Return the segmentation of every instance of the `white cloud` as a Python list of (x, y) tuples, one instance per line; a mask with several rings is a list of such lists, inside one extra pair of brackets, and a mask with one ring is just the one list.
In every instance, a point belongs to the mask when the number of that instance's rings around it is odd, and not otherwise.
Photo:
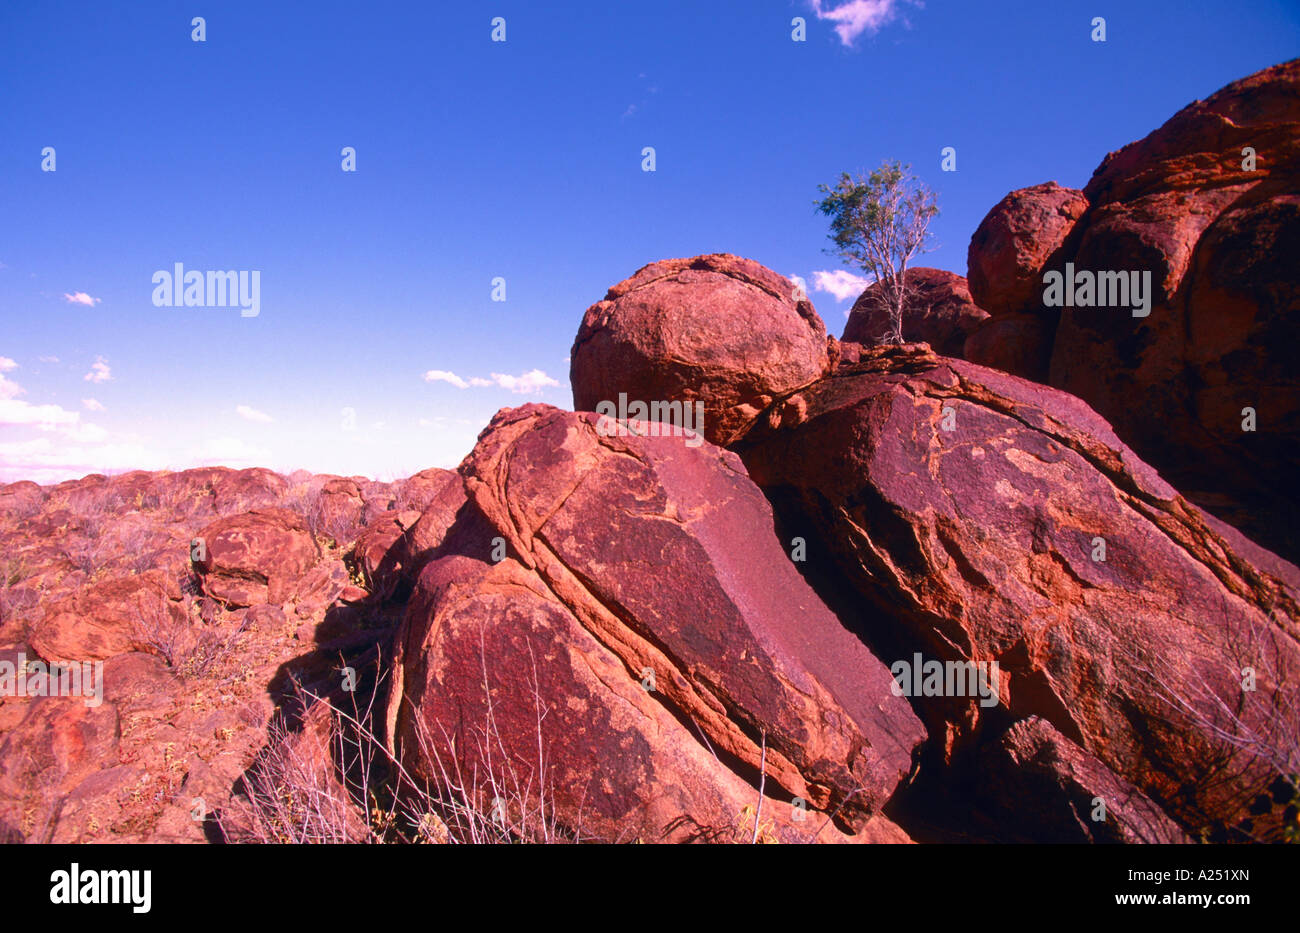
[[(43, 452), (53, 457), (58, 449), (54, 444), (99, 444), (108, 439), (108, 432), (99, 426), (82, 422), (79, 413), (65, 409), (57, 404), (33, 404), (14, 397), (24, 392), (22, 387), (0, 375), (0, 426), (38, 431), (48, 436), (31, 438), (25, 441), (1, 445), (12, 452), (9, 459), (0, 458), (0, 467), (10, 467), (11, 472), (0, 471), (0, 476), (12, 476), (12, 470), (17, 469), (25, 463), (35, 469), (45, 469), (51, 465), (48, 460), (38, 459), (31, 463), (21, 460), (17, 463), (13, 462), (13, 454), (21, 455), (24, 450)], [(54, 435), (58, 440), (53, 442), (48, 435)]]
[(101, 412), (106, 410), (104, 405), (96, 399), (92, 398), (81, 399), (83, 405), (87, 410)]
[(97, 425), (78, 422), (58, 430), (60, 434), (73, 442), (80, 443), (98, 444), (108, 439), (108, 431)]
[(63, 295), (64, 300), (69, 303), (79, 304), (91, 307), (103, 300), (92, 296), (84, 292), (76, 292), (71, 294), (65, 292)]
[(238, 405), (235, 410), (240, 416), (250, 421), (261, 423), (271, 423), (275, 420), (269, 414), (246, 405)]
[(100, 356), (92, 366), (91, 371), (85, 374), (84, 381), (99, 383), (110, 381), (112, 377), (110, 367), (108, 366), (104, 357)]
[(0, 443), (0, 482), (28, 480), (43, 484), (55, 483), (91, 474), (137, 469), (156, 470), (166, 468), (169, 463), (154, 450), (132, 443), (117, 443), (91, 447), (72, 445), (47, 435), (24, 441)]
[(856, 298), (875, 280), (871, 277), (857, 275), (847, 270), (821, 270), (813, 272), (814, 287), (817, 291), (826, 292), (834, 296), (838, 302)]
[(462, 389), (473, 387), (486, 387), (495, 386), (506, 389), (516, 394), (530, 394), (548, 387), (557, 387), (561, 384), (539, 369), (534, 369), (517, 376), (492, 372), (491, 378), (473, 377), (466, 380), (449, 371), (435, 370), (428, 370), (423, 377), (425, 382), (443, 381)]
[(901, 0), (849, 0), (829, 7), (824, 0), (812, 0), (811, 5), (818, 20), (828, 20), (836, 23), (834, 29), (844, 46), (852, 46), (855, 40), (864, 33), (874, 34), (898, 15)]
[(491, 374), (496, 384), (517, 394), (529, 394), (547, 387), (557, 387), (561, 384), (539, 369), (534, 369), (519, 376), (513, 376), (496, 373)]
[(12, 398), (0, 399), (0, 425), (15, 426), (20, 425), (33, 426), (46, 430), (53, 430), (63, 426), (74, 425), (79, 421), (79, 415), (54, 404), (35, 405)]
[(13, 359), (5, 357), (0, 357), (0, 373), (9, 372), (19, 367), (18, 364)]
[(435, 370), (429, 370), (424, 374), (423, 378), (425, 382), (443, 381), (447, 382), (458, 388), (464, 389), (469, 387), (469, 383), (462, 379), (454, 373), (449, 371)]
[(40, 362), (53, 364), (59, 362), (59, 358), (56, 356), (39, 356), (38, 359)]

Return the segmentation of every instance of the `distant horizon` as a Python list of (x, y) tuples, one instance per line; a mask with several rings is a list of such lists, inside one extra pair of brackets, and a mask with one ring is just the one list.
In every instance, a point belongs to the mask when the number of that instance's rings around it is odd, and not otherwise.
[[(818, 184), (898, 158), (939, 194), (934, 250), (913, 263), (966, 275), (966, 245), (984, 215), (1010, 191), (1049, 181), (1082, 188), (1105, 155), (1149, 134), (1186, 105), (1258, 70), (1296, 57), (1300, 13), (1283, 3), (1203, 3), (1194, 17), (1170, 1), (1110, 12), (1072, 1), (1047, 8), (894, 0), (865, 4), (730, 0), (708, 6), (668, 2), (647, 10), (581, 2), (559, 14), (510, 1), (491, 11), (383, 2), (364, 10), (329, 2), (310, 14), (240, 2), (209, 11), (196, 42), (190, 13), (156, 2), (111, 11), (88, 3), (5, 6), (0, 34), (21, 38), (1, 65), (0, 201), (24, 228), (0, 243), (0, 482), (53, 483), (92, 475), (211, 466), (399, 479), (432, 467), (455, 469), (495, 411), (532, 401), (571, 407), (567, 355), (585, 309), (646, 263), (713, 252), (736, 253), (800, 281), (835, 337), (865, 280), (825, 253), (827, 224), (813, 209)], [(205, 275), (202, 297), (167, 277), (176, 266)], [(1090, 39), (1091, 20), (1107, 15), (1106, 42)], [(944, 148), (954, 149), (956, 172), (940, 168)], [(496, 15), (506, 22), (505, 41), (492, 41)], [(805, 41), (794, 41), (794, 19), (804, 19)]]

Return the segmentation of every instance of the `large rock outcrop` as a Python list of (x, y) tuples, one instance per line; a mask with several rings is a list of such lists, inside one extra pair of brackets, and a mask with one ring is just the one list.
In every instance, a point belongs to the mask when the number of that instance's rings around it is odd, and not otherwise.
[[(461, 468), (470, 500), (420, 577), (397, 645), (396, 687), (389, 707), (390, 731), (413, 771), (430, 780), (474, 773), (533, 790), (509, 807), (535, 806), (540, 792), (561, 822), (588, 837), (660, 840), (741, 838), (746, 808), (756, 809), (764, 786), (763, 831), (781, 839), (896, 841), (905, 838), (880, 812), (909, 768), (923, 730), (904, 700), (892, 695), (890, 674), (857, 637), (845, 630), (802, 579), (773, 531), (771, 510), (735, 455), (707, 444), (692, 448), (681, 438), (609, 434), (597, 416), (530, 405), (499, 413)], [(795, 798), (835, 820), (805, 815)], [(503, 763), (497, 748), (520, 750)]]
[[(1246, 746), (1263, 734), (1283, 745), (1300, 673), (1298, 572), (1204, 515), (1141, 461), (1088, 406), (1072, 396), (988, 369), (906, 347), (878, 349), (776, 407), (738, 448), (754, 480), (771, 496), (787, 525), (811, 536), (810, 550), (864, 600), (872, 642), (888, 663), (920, 654), (945, 662), (997, 662), (1003, 675), (998, 706), (947, 697), (916, 703), (922, 716), (951, 755), (1006, 720), (1038, 716), (1170, 811), (1186, 826), (1229, 825), (1276, 770)], [(1242, 671), (1249, 666), (1260, 677), (1253, 691), (1243, 691)], [(1212, 780), (1226, 765), (1237, 769), (1232, 782)]]
[[(1300, 60), (1293, 60), (1232, 83), (1207, 99), (1189, 105), (1148, 136), (1107, 156), (1081, 193), (1049, 184), (1012, 193), (990, 212), (974, 236), (968, 258), (972, 295), (994, 318), (967, 343), (967, 358), (1048, 382), (1084, 399), (1112, 424), (1118, 434), (1186, 495), (1293, 561), (1300, 555), (1300, 492), (1275, 480), (1300, 464), (1300, 390), (1296, 386), (1291, 351), (1300, 334), (1300, 161)], [(1064, 270), (1068, 262), (1077, 271), (1150, 275), (1149, 314), (1137, 317), (1122, 307), (1042, 308), (1044, 274)], [(1007, 314), (1041, 316), (1042, 325), (992, 331)]]
[[(451, 520), (434, 501), (450, 477), (461, 491), (458, 474), (433, 470), (396, 483), (302, 473), (287, 478), (266, 470), (207, 468), (174, 473), (133, 472), (111, 477), (94, 475), (48, 487), (25, 482), (0, 486), (0, 834), (11, 841), (199, 842), (216, 837), (251, 838), (232, 817), (252, 769), (277, 789), (300, 783), (287, 797), (265, 795), (253, 812), (256, 839), (300, 839), (313, 820), (293, 758), (313, 745), (305, 732), (277, 736), (273, 723), (293, 721), (303, 690), (323, 695), (354, 711), (355, 693), (341, 693), (342, 670), (373, 683), (410, 589), (405, 567), (414, 525), (423, 520), (420, 545), (432, 549)], [(363, 804), (335, 781), (328, 809), (353, 828), (370, 826)], [(77, 664), (78, 677), (49, 675), (52, 663)]]

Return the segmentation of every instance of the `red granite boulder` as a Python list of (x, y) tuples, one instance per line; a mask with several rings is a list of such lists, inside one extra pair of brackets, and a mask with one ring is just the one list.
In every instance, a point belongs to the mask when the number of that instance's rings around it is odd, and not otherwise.
[(969, 246), (967, 278), (971, 295), (977, 305), (995, 317), (1020, 312), (1041, 310), (1043, 289), (1042, 271), (1056, 267), (1062, 250), (1079, 220), (1087, 210), (1088, 200), (1082, 192), (1050, 182), (1011, 192), (987, 214), (973, 235)]
[[(1046, 381), (1085, 400), (1112, 424), (1117, 433), (1182, 492), (1290, 560), (1300, 558), (1300, 491), (1275, 480), (1300, 462), (1300, 401), (1290, 349), (1300, 341), (1300, 184), (1300, 62), (1299, 58), (1258, 72), (1182, 109), (1148, 136), (1106, 156), (1081, 194), (1049, 185), (1015, 192), (992, 210), (972, 239), (968, 258), (971, 293), (996, 318), (1007, 313), (1043, 314), (1051, 349), (1042, 356), (1042, 334), (989, 326), (974, 338), (968, 358)], [(1041, 308), (1044, 274), (1068, 265), (1077, 273), (1121, 273), (1150, 283), (1140, 307), (1108, 300), (1108, 307)]]
[(320, 550), (301, 516), (286, 509), (275, 508), (254, 511), (219, 519), (202, 529), (196, 537), (202, 542), (202, 556), (194, 564), (201, 573), (204, 593), (230, 607), (252, 606), (262, 603), (282, 603), (288, 599), (295, 585), (320, 559)]
[[(1300, 684), (1300, 571), (1220, 528), (1143, 463), (1087, 405), (1070, 395), (965, 362), (941, 358), (915, 347), (877, 348), (855, 365), (791, 398), (738, 447), (754, 480), (772, 496), (784, 521), (810, 533), (810, 551), (857, 593), (876, 651), (890, 664), (920, 655), (940, 662), (998, 664), (1002, 673), (997, 704), (944, 695), (914, 702), (936, 738), (953, 754), (977, 739), (989, 716), (1040, 717), (1191, 827), (1232, 823), (1257, 789), (1276, 777), (1276, 763), (1259, 751), (1259, 735), (1285, 747)], [(1227, 761), (1233, 763), (1234, 781), (1209, 780)], [(1246, 667), (1258, 681), (1244, 687)]]
[(544, 789), (560, 821), (592, 838), (663, 840), (732, 838), (758, 797), (758, 774), (766, 773), (764, 816), (778, 839), (811, 838), (821, 823), (800, 808), (835, 812), (837, 824), (823, 838), (894, 841), (905, 838), (879, 811), (908, 770), (922, 730), (904, 701), (891, 693), (889, 672), (816, 598), (773, 533), (771, 510), (734, 455), (709, 445), (690, 447), (680, 438), (603, 436), (595, 416), (531, 405), (498, 413), (461, 469), (470, 498), (439, 552), (423, 571), (398, 640), (397, 685), (389, 710), (391, 732), (413, 770), (434, 781), (453, 765), (459, 774), (493, 772), (492, 743), (517, 750), (511, 765), (524, 785)]
[(622, 393), (630, 403), (703, 403), (705, 438), (722, 445), (737, 439), (769, 404), (823, 376), (831, 366), (826, 328), (809, 300), (787, 279), (753, 261), (724, 253), (654, 262), (609, 290), (605, 298), (587, 309), (571, 352), (571, 374), (575, 411), (595, 411), (602, 402), (617, 405)]

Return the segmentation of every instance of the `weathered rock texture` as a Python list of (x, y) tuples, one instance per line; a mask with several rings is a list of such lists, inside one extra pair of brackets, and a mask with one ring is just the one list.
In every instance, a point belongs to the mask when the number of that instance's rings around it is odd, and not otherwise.
[[(457, 473), (433, 470), (396, 483), (306, 474), (287, 478), (266, 470), (207, 468), (176, 473), (134, 472), (111, 478), (95, 475), (45, 488), (26, 482), (0, 486), (0, 663), (0, 836), (10, 841), (200, 842), (246, 829), (228, 816), (248, 813), (244, 776), (277, 747), (321, 759), (320, 745), (307, 730), (273, 739), (268, 726), (299, 715), (303, 689), (327, 697), (339, 693), (343, 666), (373, 679), (403, 609), (403, 567), (411, 558), (411, 528), (423, 520), (422, 547), (435, 548), (452, 517), (438, 517), (436, 495)], [(336, 826), (317, 826), (316, 839), (342, 841), (366, 825), (363, 811), (331, 775), (337, 764), (324, 755), (321, 786), (335, 791)], [(320, 820), (306, 808), (303, 785), (298, 802), (270, 820), (265, 805), (252, 837), (291, 842)], [(46, 671), (50, 662), (99, 662), (101, 674), (81, 682), (82, 696), (65, 696)], [(394, 534), (362, 534), (358, 523), (369, 516), (372, 528), (394, 527)], [(355, 713), (355, 694), (341, 694), (334, 702)]]
[(1019, 841), (1046, 843), (1187, 843), (1192, 840), (1149, 798), (1040, 718), (1032, 717), (1015, 724), (986, 753), (981, 791), (996, 801), (994, 805), (1026, 833)]
[(1043, 291), (1042, 273), (1046, 269), (1059, 267), (1061, 251), (1088, 206), (1087, 198), (1079, 191), (1049, 182), (1010, 193), (989, 212), (972, 237), (968, 252), (968, 280), (970, 293), (976, 304), (995, 317), (1039, 308)]
[(879, 812), (907, 771), (923, 731), (904, 701), (892, 695), (890, 673), (830, 613), (798, 574), (773, 534), (771, 510), (735, 455), (707, 444), (693, 449), (680, 438), (602, 437), (594, 417), (531, 405), (499, 413), (462, 467), (470, 502), (421, 576), (398, 644), (400, 685), (389, 706), (391, 727), (413, 769), (433, 781), (444, 772), (490, 774), (492, 748), (537, 749), (510, 760), (521, 784), (542, 791), (570, 829), (599, 839), (732, 839), (758, 798), (758, 775), (766, 773), (765, 815), (778, 839), (811, 839), (826, 817), (797, 822), (792, 798), (837, 818), (823, 836), (889, 841), (902, 837)]
[(204, 592), (231, 607), (243, 607), (266, 602), (280, 603), (287, 599), (292, 586), (320, 560), (320, 550), (301, 517), (286, 509), (254, 511), (218, 520), (199, 531), (195, 547), (202, 554), (194, 561), (203, 574)]
[(826, 328), (806, 298), (797, 294), (792, 282), (755, 262), (725, 253), (663, 261), (650, 264), (609, 290), (605, 298), (587, 309), (570, 355), (575, 410), (594, 411), (602, 400), (617, 404), (621, 392), (632, 402), (704, 402), (706, 439), (725, 444), (738, 437), (773, 400), (806, 385), (825, 374), (831, 366)]
[[(904, 310), (902, 333), (907, 342), (926, 342), (943, 355), (961, 357), (968, 337), (990, 316), (972, 300), (965, 278), (949, 271), (925, 267), (908, 269), (904, 279), (906, 288), (910, 290), (909, 300)], [(869, 345), (885, 342), (891, 330), (888, 312), (882, 301), (881, 287), (873, 283), (854, 303), (841, 340)]]
[[(1015, 719), (1039, 716), (1190, 826), (1233, 822), (1271, 769), (1214, 736), (1218, 727), (1245, 737), (1290, 729), (1278, 711), (1293, 708), (1300, 665), (1296, 569), (1225, 532), (1140, 460), (1089, 407), (1067, 394), (916, 348), (878, 349), (774, 409), (739, 449), (753, 478), (772, 497), (787, 520), (817, 535), (813, 546), (876, 611), (874, 638), (906, 660), (914, 650), (945, 661), (999, 662), (1004, 709)], [(1004, 711), (946, 698), (917, 704), (920, 714), (951, 753), (980, 732), (981, 720)], [(1242, 693), (1241, 670), (1248, 665), (1267, 672), (1255, 693)], [(1233, 782), (1213, 780), (1227, 761), (1240, 770)], [(1231, 723), (1215, 696), (1238, 714)]]
[[(1276, 478), (1293, 472), (1300, 461), (1300, 401), (1292, 350), (1300, 339), (1300, 145), (1300, 59), (1246, 77), (1183, 109), (1149, 136), (1107, 156), (1081, 193), (1050, 184), (1013, 192), (989, 213), (971, 241), (968, 259), (972, 296), (994, 317), (968, 340), (966, 358), (1043, 381), (1083, 398), (1112, 424), (1118, 434), (1186, 495), (1292, 560), (1300, 556), (1300, 491)], [(1136, 318), (1125, 308), (1042, 308), (1043, 275), (1071, 262), (1076, 270), (1150, 273), (1154, 295), (1149, 316)], [(1042, 317), (1041, 327), (1009, 327), (1000, 321), (1011, 315)], [(1257, 420), (1255, 431), (1243, 430), (1248, 408)]]

